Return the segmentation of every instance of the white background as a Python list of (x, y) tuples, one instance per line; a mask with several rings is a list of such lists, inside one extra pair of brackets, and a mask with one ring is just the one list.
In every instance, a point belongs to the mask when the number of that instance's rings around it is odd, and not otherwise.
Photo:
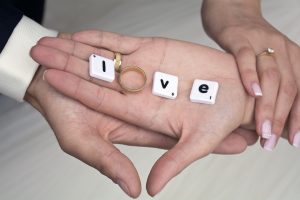
[[(69, 156), (62, 152), (58, 145), (54, 135), (42, 116), (25, 103), (18, 104), (2, 96), (0, 102), (0, 200), (47, 200), (60, 199), (69, 200), (130, 199), (116, 185), (93, 169), (74, 158)], [(300, 150), (292, 147), (285, 141), (280, 141), (275, 151), (271, 153), (263, 150), (257, 145), (251, 147), (243, 154), (231, 156), (212, 155), (196, 162), (172, 181), (155, 199), (168, 200), (181, 199), (192, 200), (196, 199), (219, 200), (300, 200)], [(91, 28), (99, 28), (125, 34), (146, 36), (150, 35), (162, 36), (186, 40), (218, 48), (217, 45), (206, 36), (202, 28), (199, 11), (201, 0), (100, 0), (52, 0), (47, 3), (45, 23), (47, 27), (62, 31), (70, 32)], [(300, 40), (300, 0), (265, 0), (263, 3), (264, 15), (273, 25), (299, 44)], [(150, 199), (145, 190), (145, 184), (147, 176), (152, 165), (163, 152), (160, 150), (120, 146), (121, 150), (133, 160), (141, 176), (143, 191), (139, 199)]]

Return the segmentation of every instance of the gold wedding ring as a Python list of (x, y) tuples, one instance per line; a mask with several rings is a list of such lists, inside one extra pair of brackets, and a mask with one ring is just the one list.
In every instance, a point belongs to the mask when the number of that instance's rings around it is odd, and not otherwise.
[[(146, 85), (147, 79), (147, 77), (145, 71), (141, 68), (137, 66), (130, 66), (123, 68), (120, 72), (118, 80), (121, 87), (125, 92), (134, 93), (142, 91)], [(127, 87), (123, 82), (122, 77), (126, 72), (136, 72), (142, 76), (143, 78), (143, 83), (140, 87), (132, 88)]]
[(258, 54), (257, 53), (257, 57), (264, 56), (273, 56), (275, 54), (275, 50), (271, 48), (268, 48), (262, 52)]
[(115, 54), (114, 52), (114, 57), (115, 55), (113, 62), (114, 60), (114, 63), (115, 71), (119, 73), (121, 72), (122, 59), (122, 55), (120, 53), (116, 52)]
[[(119, 73), (118, 81), (120, 85), (120, 86), (125, 92), (134, 93), (138, 92), (143, 90), (145, 86), (147, 81), (147, 77), (145, 71), (141, 68), (137, 66), (130, 66), (123, 68), (122, 67), (122, 57), (121, 53), (117, 52), (115, 52), (114, 55), (114, 63), (115, 71)], [(135, 72), (139, 74), (143, 77), (143, 83), (140, 87), (134, 88), (127, 87), (124, 83), (122, 78), (126, 72), (127, 73), (129, 72)]]

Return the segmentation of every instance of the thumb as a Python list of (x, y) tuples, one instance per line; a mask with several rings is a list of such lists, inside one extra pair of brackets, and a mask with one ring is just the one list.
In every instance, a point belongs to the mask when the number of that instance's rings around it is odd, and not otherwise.
[[(86, 130), (75, 127), (74, 129), (69, 129), (67, 133), (71, 133), (73, 134), (56, 134), (57, 138), (62, 149), (66, 153), (75, 157), (94, 168), (104, 175), (111, 179), (114, 183), (118, 184), (123, 191), (129, 196), (134, 198), (138, 197), (141, 191), (140, 179), (137, 171), (132, 162), (110, 142), (105, 140), (97, 134), (89, 134)], [(56, 131), (56, 133), (62, 132), (60, 131)]]
[[(217, 145), (209, 142), (203, 138), (197, 140), (190, 138), (190, 139), (183, 141), (178, 142), (173, 148), (168, 151), (162, 156), (159, 158), (152, 168), (148, 177), (147, 184), (147, 190), (149, 195), (153, 196), (160, 192), (163, 188), (171, 179), (177, 175), (184, 169), (194, 161), (209, 154), (215, 147)], [(206, 141), (205, 143), (201, 141)]]
[(257, 142), (258, 136), (256, 132), (250, 130), (239, 128), (237, 128), (229, 135), (214, 149), (213, 153), (218, 154), (236, 154), (241, 153), (246, 150), (247, 147)]

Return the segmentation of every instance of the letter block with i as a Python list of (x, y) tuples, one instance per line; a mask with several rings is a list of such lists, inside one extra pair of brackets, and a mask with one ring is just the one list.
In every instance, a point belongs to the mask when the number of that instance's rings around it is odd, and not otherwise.
[(94, 54), (92, 54), (89, 58), (89, 64), (90, 64), (89, 68), (89, 72), (90, 76), (95, 78), (109, 82), (113, 82), (115, 78), (115, 71), (114, 64), (113, 60), (108, 59)]

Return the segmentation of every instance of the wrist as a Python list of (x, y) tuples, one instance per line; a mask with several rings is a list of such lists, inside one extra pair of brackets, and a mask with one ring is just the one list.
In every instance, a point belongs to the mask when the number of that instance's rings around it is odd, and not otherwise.
[(219, 35), (222, 30), (232, 26), (236, 26), (247, 21), (257, 20), (262, 18), (261, 8), (260, 4), (260, 0), (204, 0), (202, 6), (201, 13), (203, 26), (208, 35), (209, 35), (214, 39)]
[(29, 86), (26, 91), (24, 98), (24, 100), (30, 104), (41, 113), (43, 114), (43, 111), (39, 103), (38, 98), (38, 90), (37, 88), (38, 86), (41, 82), (43, 71), (44, 71), (42, 67), (40, 65), (36, 72)]
[(44, 70), (42, 66), (39, 66), (35, 73), (31, 82), (26, 91), (26, 96), (31, 96), (33, 98), (37, 98), (37, 89), (38, 85), (40, 82), (42, 78), (42, 75)]

